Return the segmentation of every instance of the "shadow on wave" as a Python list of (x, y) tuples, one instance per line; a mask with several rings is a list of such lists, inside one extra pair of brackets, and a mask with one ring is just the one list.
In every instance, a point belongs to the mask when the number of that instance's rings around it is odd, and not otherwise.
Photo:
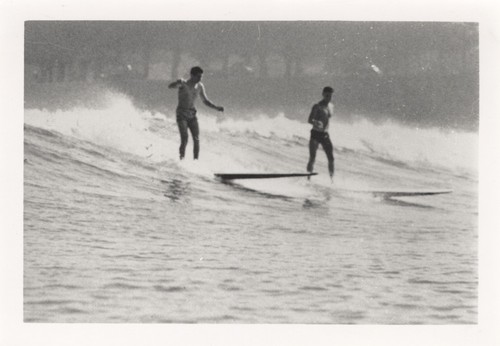
[(222, 180), (221, 181), (222, 184), (230, 186), (242, 191), (253, 194), (257, 195), (270, 199), (278, 199), (287, 201), (291, 201), (295, 199), (292, 197), (279, 194), (272, 193), (260, 191), (246, 187), (236, 183), (230, 181)]

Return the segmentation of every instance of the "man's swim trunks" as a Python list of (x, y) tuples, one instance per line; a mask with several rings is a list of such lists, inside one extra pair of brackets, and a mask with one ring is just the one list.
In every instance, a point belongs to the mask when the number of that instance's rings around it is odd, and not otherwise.
[(196, 113), (197, 113), (196, 109), (192, 108), (186, 109), (188, 108), (177, 108), (176, 113), (176, 115), (177, 121), (184, 120), (189, 121), (195, 119), (196, 119)]

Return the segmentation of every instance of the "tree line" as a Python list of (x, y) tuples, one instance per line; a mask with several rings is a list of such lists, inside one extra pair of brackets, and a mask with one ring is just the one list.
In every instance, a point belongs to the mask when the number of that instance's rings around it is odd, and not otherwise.
[[(168, 63), (171, 79), (178, 78), (183, 57), (189, 57), (203, 66), (216, 66), (220, 75), (230, 78), (232, 70), (237, 64), (252, 71), (254, 76), (269, 79), (272, 75), (272, 59), (281, 61), (281, 78), (293, 78), (312, 73), (336, 75), (382, 73), (401, 75), (422, 73), (455, 74), (474, 72), (478, 65), (478, 38), (477, 27), (474, 23), (332, 22), (289, 21), (267, 22), (252, 21), (248, 22), (221, 21), (213, 22), (183, 21), (27, 21), (25, 25), (25, 64), (36, 67), (37, 80), (42, 82), (74, 80), (85, 80), (105, 77), (112, 73), (143, 79), (151, 78), (151, 65), (159, 63)], [(128, 62), (132, 57), (136, 60), (133, 67)]]

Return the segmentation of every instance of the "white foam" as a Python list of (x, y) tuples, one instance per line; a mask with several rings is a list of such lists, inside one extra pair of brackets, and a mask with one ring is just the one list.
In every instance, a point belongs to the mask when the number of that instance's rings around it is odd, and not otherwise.
[[(403, 126), (392, 121), (376, 124), (365, 119), (350, 123), (339, 121), (332, 118), (329, 132), (335, 147), (368, 153), (381, 158), (409, 163), (414, 165), (435, 166), (477, 172), (478, 138), (478, 133), (464, 132), (451, 130), (449, 131), (436, 128), (423, 128)], [(210, 125), (207, 130), (218, 131), (224, 130), (233, 133), (238, 133), (242, 134), (255, 133), (265, 138), (273, 137), (288, 140), (295, 137), (308, 139), (310, 127), (305, 121), (289, 120), (282, 113), (275, 117), (270, 117), (260, 114), (250, 120), (242, 120), (226, 118), (218, 124), (215, 118), (205, 121)]]
[[(167, 114), (152, 113), (136, 109), (126, 96), (108, 93), (109, 104), (107, 108), (100, 110), (77, 108), (65, 111), (50, 112), (42, 110), (25, 110), (25, 123), (55, 131), (144, 157), (156, 162), (168, 160), (178, 160), (179, 137), (173, 110)], [(352, 123), (342, 122), (333, 117), (330, 126), (330, 133), (334, 146), (338, 149), (344, 148), (391, 160), (395, 160), (415, 165), (427, 165), (476, 172), (477, 168), (478, 142), (478, 134), (455, 131), (446, 131), (435, 128), (422, 129), (404, 126), (391, 121), (378, 124), (363, 119)], [(187, 170), (209, 172), (220, 171), (222, 167), (235, 172), (257, 167), (255, 162), (249, 162), (245, 154), (241, 152), (231, 154), (226, 151), (231, 144), (231, 136), (246, 137), (249, 141), (309, 139), (310, 126), (305, 120), (301, 121), (288, 119), (281, 113), (273, 117), (262, 113), (245, 114), (245, 119), (238, 119), (229, 114), (217, 117), (209, 114), (201, 107), (199, 114), (201, 133), (203, 160), (192, 167), (187, 163), (183, 163)], [(157, 132), (149, 131), (153, 122), (159, 123)], [(214, 134), (212, 142), (207, 143), (210, 132)], [(186, 154), (192, 150), (190, 141)]]
[(65, 135), (74, 137), (107, 147), (111, 147), (132, 154), (151, 158), (160, 161), (172, 157), (173, 153), (164, 149), (172, 146), (172, 141), (149, 132), (150, 120), (159, 116), (148, 112), (139, 111), (134, 107), (129, 99), (124, 96), (109, 93), (108, 97), (109, 103), (105, 109), (96, 109), (76, 108), (69, 110), (51, 112), (44, 110), (29, 109), (25, 111), (25, 123), (42, 128), (59, 132)]

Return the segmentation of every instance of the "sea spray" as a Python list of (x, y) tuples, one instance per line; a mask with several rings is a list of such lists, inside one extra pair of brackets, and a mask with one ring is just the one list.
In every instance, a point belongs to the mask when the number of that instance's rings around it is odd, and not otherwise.
[[(155, 162), (170, 160), (178, 160), (179, 137), (173, 110), (166, 110), (164, 114), (138, 110), (126, 96), (110, 94), (107, 108), (98, 110), (81, 108), (53, 112), (31, 109), (25, 111), (25, 123), (54, 131), (147, 158)], [(460, 173), (477, 173), (478, 134), (438, 128), (427, 128), (409, 127), (390, 121), (376, 124), (366, 119), (350, 122), (339, 121), (334, 117), (331, 121), (329, 130), (336, 152), (337, 160), (342, 159), (343, 152), (348, 151), (367, 155), (376, 159), (399, 162), (417, 168), (428, 168), (437, 167), (444, 168)], [(232, 147), (228, 150), (232, 137), (247, 138), (249, 147), (256, 142), (267, 141), (272, 148), (274, 141), (290, 142), (302, 146), (307, 150), (310, 127), (306, 122), (288, 119), (282, 114), (267, 114), (263, 113), (245, 114), (245, 120), (233, 116), (235, 111), (227, 110), (224, 115), (215, 115), (201, 106), (198, 115), (201, 133), (201, 157), (203, 161), (218, 161), (216, 165), (207, 164), (206, 170), (216, 170), (220, 165), (237, 172), (239, 168), (256, 170), (257, 164), (249, 164), (244, 149)], [(191, 139), (187, 151), (191, 153)], [(227, 154), (233, 159), (223, 159)], [(223, 141), (223, 147), (216, 144)], [(291, 145), (290, 150), (298, 150)], [(210, 135), (216, 139), (209, 140)]]

